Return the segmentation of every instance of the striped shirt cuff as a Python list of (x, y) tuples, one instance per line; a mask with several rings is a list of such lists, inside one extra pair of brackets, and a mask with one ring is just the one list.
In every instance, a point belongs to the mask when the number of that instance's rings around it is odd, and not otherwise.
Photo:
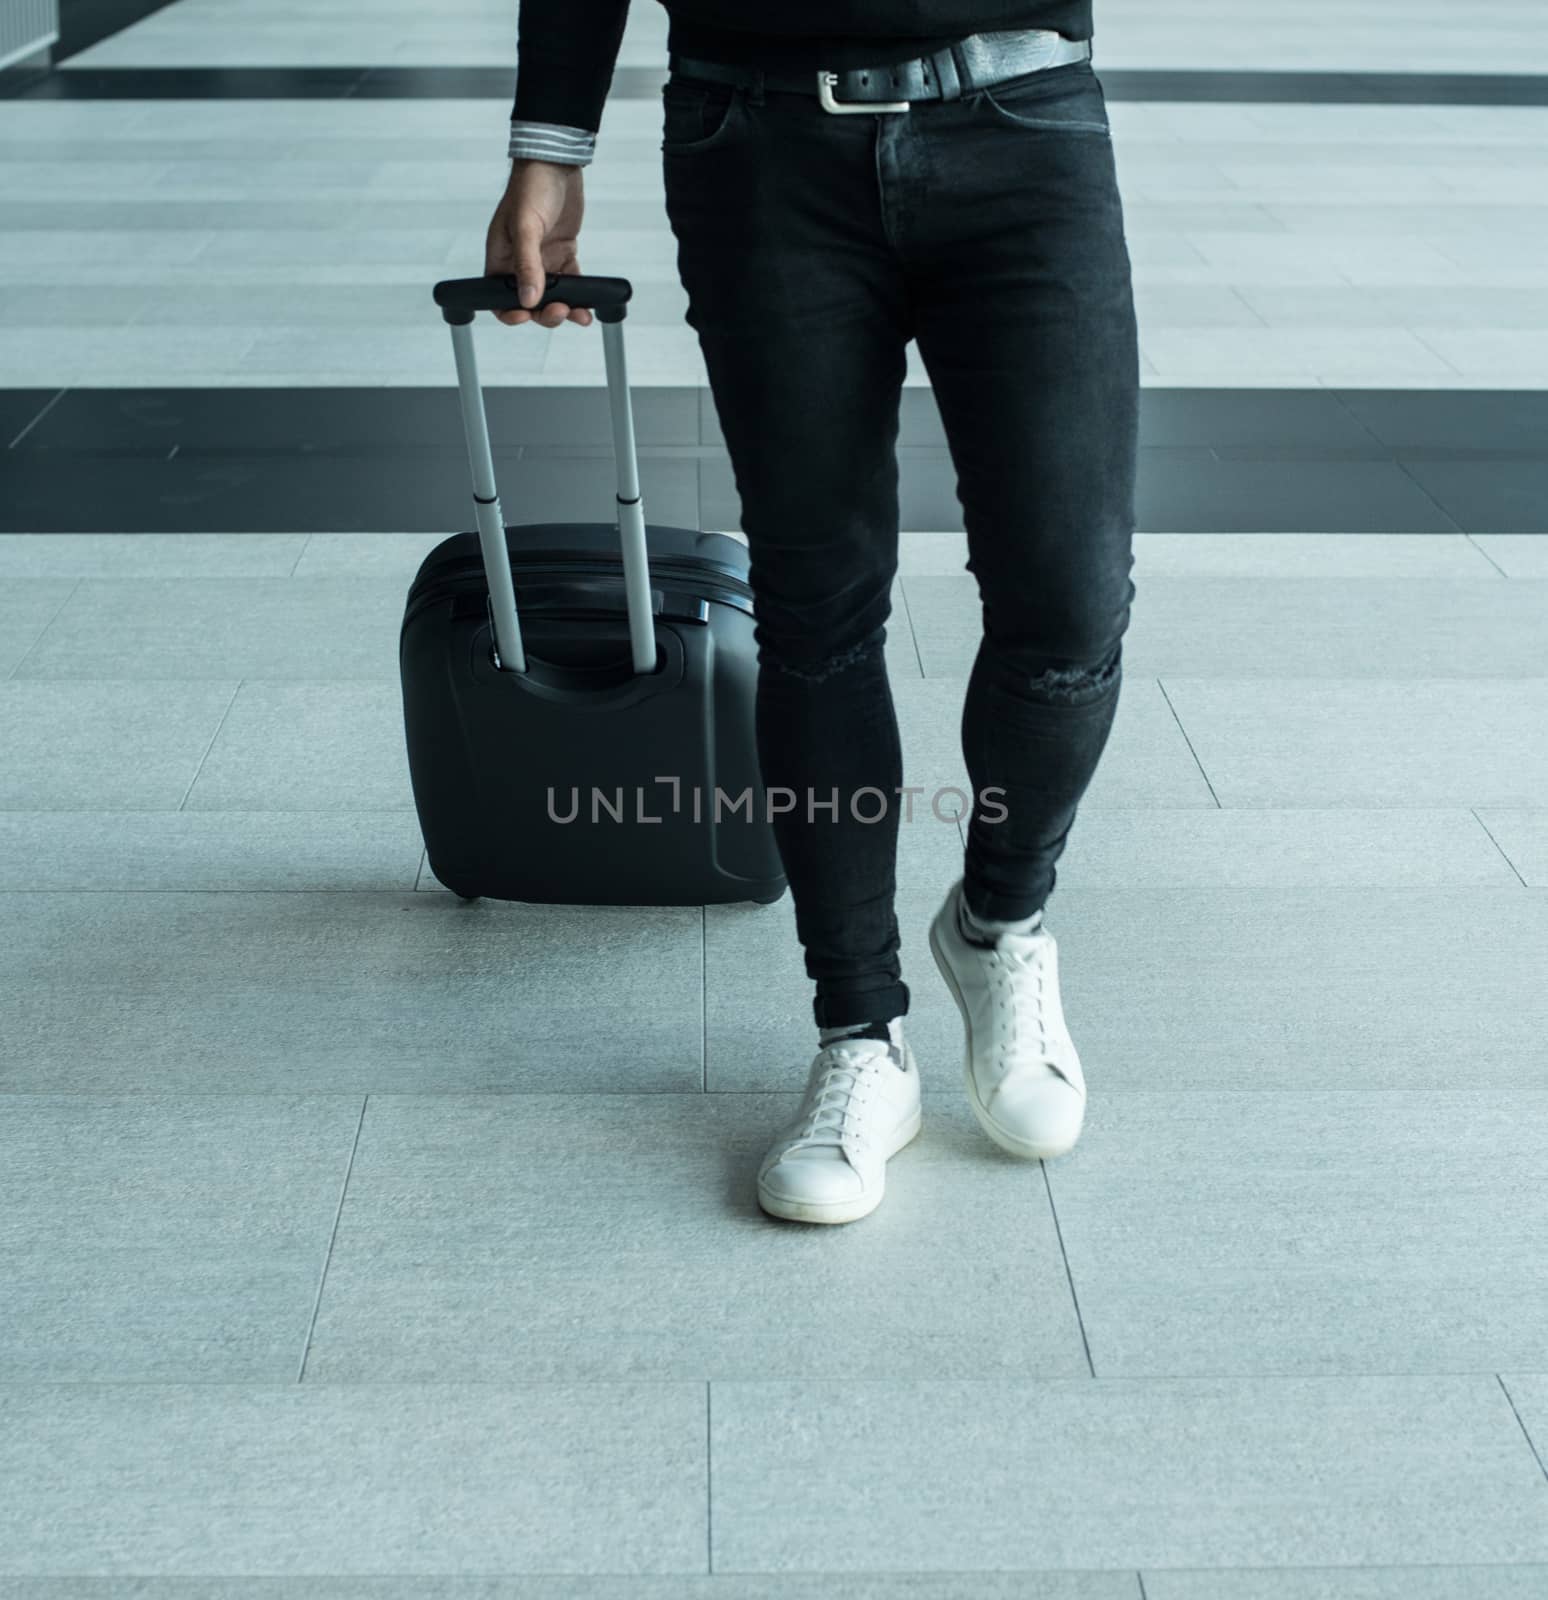
[(511, 119), (508, 155), (511, 159), (526, 158), (582, 166), (590, 163), (595, 153), (595, 133), (584, 129), (547, 122)]

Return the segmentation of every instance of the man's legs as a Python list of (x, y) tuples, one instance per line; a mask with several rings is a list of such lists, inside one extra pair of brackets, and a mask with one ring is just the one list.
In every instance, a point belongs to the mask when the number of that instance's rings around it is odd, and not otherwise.
[[(965, 1021), (967, 1097), (984, 1131), (1006, 1151), (1033, 1160), (1058, 1156), (1074, 1146), (1084, 1122), (1084, 1072), (1061, 1009), (1057, 944), (1040, 919), (1065, 841), (1113, 724), (1121, 680), (1121, 641), (1129, 620), (1138, 401), (1138, 351), (1128, 255), (1102, 91), (1084, 62), (930, 109), (909, 128), (882, 135), (882, 172), (896, 178), (899, 223), (917, 305), (917, 335), (945, 424), (983, 609), (983, 635), (964, 701), (963, 747), (975, 795), (963, 876), (930, 926), (931, 950)], [(998, 791), (994, 811), (982, 803), (986, 788)]]
[[(668, 214), (678, 245), (678, 262), (736, 479), (750, 551), (760, 657), (757, 726), (762, 778), (777, 807), (795, 801), (774, 820), (821, 1027), (888, 1020), (906, 1012), (909, 994), (901, 981), (894, 890), (901, 755), (882, 648), (896, 563), (898, 511), (895, 443), (909, 323), (903, 280), (880, 220), (869, 119), (829, 118), (811, 98), (774, 93), (733, 101), (723, 124), (716, 106), (683, 125), (690, 136), (680, 150), (669, 136), (664, 156)], [(692, 149), (694, 127), (719, 128), (702, 148)]]
[[(829, 117), (801, 95), (737, 101), (716, 132), (695, 111), (667, 165), (668, 211), (737, 480), (752, 550), (761, 657), (759, 724), (765, 783), (796, 790), (798, 810), (779, 829), (822, 1022), (880, 1020), (902, 1009), (893, 900), (896, 813), (881, 836), (850, 820), (849, 803), (865, 787), (890, 797), (899, 780), (896, 729), (877, 645), (896, 562), (896, 413), (907, 339), (917, 336), (945, 422), (984, 610), (984, 636), (963, 708), (964, 749), (976, 798), (965, 862), (967, 901), (954, 894), (930, 930), (932, 947), (968, 1023), (968, 1092), (986, 1132), (1017, 1154), (1042, 1157), (1070, 1147), (1084, 1115), (1084, 1080), (1060, 1012), (1052, 935), (1029, 926), (1053, 885), (1055, 864), (1113, 723), (1130, 599), (1139, 364), (1129, 265), (1101, 88), (1084, 64), (897, 116)], [(804, 1160), (803, 1144), (836, 1140), (820, 1119), (830, 1085), (852, 1095), (864, 1080), (892, 1109), (878, 1140), (890, 1149), (917, 1130), (917, 1088), (905, 1050), (890, 1078), (871, 1052), (846, 1064), (841, 1045), (819, 1052), (796, 1142), (775, 1147), (778, 1214), (836, 1221), (862, 1214), (880, 1199), (879, 1173), (862, 1140), (857, 1191), (842, 1159)], [(814, 792), (838, 798), (836, 825), (803, 814)], [(1006, 817), (992, 821), (983, 797), (998, 789)], [(800, 1209), (811, 1200), (839, 1208), (824, 1216)]]
[(966, 851), (965, 893), (969, 909), (984, 919), (1021, 920), (1042, 908), (1054, 885), (1056, 862), (1107, 741), (1121, 688), (1121, 640), (1129, 621), (1139, 382), (1130, 269), (1103, 96), (1088, 64), (1033, 75), (984, 99), (924, 107), (909, 130), (883, 131), (883, 174), (897, 173), (920, 351), (931, 378), (958, 476), (958, 492), (983, 610), (983, 637), (967, 689), (962, 728), (964, 754), (975, 796), (1001, 791), (989, 808), (975, 802)]

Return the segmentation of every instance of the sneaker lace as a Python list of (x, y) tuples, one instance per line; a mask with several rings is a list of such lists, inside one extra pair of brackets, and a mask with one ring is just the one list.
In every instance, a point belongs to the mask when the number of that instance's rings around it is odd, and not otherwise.
[(879, 1043), (839, 1041), (820, 1051), (805, 1104), (797, 1124), (792, 1147), (839, 1144), (868, 1097), (868, 1084), (886, 1047)]
[(1048, 1016), (1045, 1009), (1046, 993), (1045, 941), (1035, 935), (1023, 938), (1007, 934), (999, 940), (990, 961), (990, 980), (1003, 1005), (1002, 1015), (1009, 1017), (1009, 1028), (1000, 1031), (998, 1057), (1003, 1065), (1018, 1053), (1022, 1040), (1035, 1041), (1037, 1056), (1049, 1062)]

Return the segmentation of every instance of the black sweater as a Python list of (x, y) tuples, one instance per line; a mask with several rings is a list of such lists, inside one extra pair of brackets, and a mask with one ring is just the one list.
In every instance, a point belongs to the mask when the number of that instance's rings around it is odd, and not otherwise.
[[(754, 7), (745, 0), (660, 0), (669, 13), (668, 50), (686, 56), (816, 69), (879, 64), (927, 53), (969, 33), (1017, 28), (1048, 28), (1077, 39), (1092, 38), (1091, 0), (777, 0), (772, 6)], [(630, 0), (518, 0), (518, 72), (512, 117), (597, 132), (621, 40)]]

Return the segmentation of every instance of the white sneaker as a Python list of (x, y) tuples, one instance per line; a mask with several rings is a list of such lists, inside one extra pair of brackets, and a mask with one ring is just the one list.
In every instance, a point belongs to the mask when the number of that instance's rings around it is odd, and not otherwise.
[(1087, 1088), (1077, 1053), (1066, 1026), (1059, 995), (1057, 948), (1053, 935), (1041, 926), (1029, 935), (1005, 933), (989, 947), (970, 942), (961, 933), (958, 917), (962, 885), (959, 879), (930, 926), (929, 940), (933, 955), (962, 1015), (966, 1032), (965, 1077), (969, 1100), (981, 1126), (994, 1142), (1011, 1154), (1034, 1160), (1058, 1157), (1073, 1147), (1082, 1129)]
[(802, 1108), (765, 1156), (757, 1177), (760, 1207), (775, 1217), (813, 1223), (841, 1223), (859, 1219), (876, 1209), (884, 1195), (886, 1161), (919, 1133), (921, 1124), (920, 1079), (912, 1053), (899, 1034), (895, 1047), (877, 1038), (842, 1038), (818, 1051), (812, 1064)]

